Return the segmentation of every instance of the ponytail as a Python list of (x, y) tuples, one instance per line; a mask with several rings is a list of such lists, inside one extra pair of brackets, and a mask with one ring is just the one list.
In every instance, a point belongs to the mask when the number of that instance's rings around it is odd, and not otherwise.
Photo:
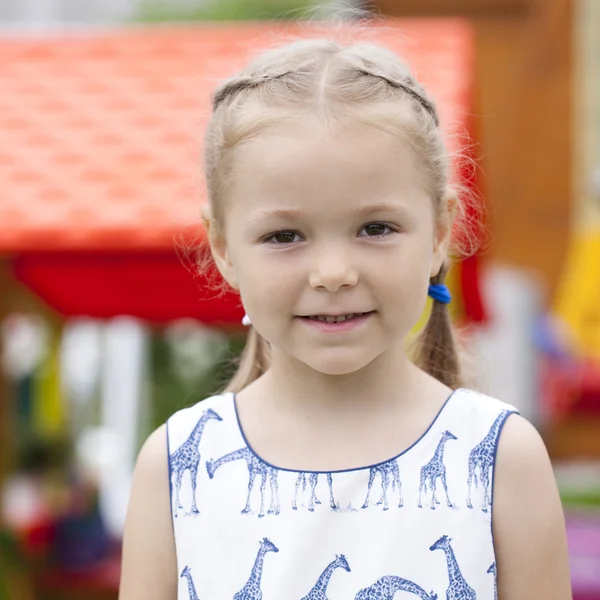
[(265, 373), (270, 364), (270, 344), (251, 326), (248, 333), (244, 349), (241, 356), (237, 370), (225, 389), (224, 392), (239, 392)]
[[(416, 348), (414, 361), (417, 366), (430, 375), (452, 389), (457, 389), (463, 385), (459, 354), (448, 310), (448, 305), (434, 299), (429, 319), (416, 341)], [(443, 284), (450, 265), (446, 261), (437, 276), (431, 278), (431, 284)]]

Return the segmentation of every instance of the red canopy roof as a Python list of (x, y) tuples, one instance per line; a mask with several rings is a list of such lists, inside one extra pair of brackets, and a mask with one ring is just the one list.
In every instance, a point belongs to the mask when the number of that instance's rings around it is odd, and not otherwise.
[[(0, 39), (0, 129), (2, 140), (0, 151), (0, 252), (69, 249), (123, 249), (170, 248), (180, 226), (198, 221), (200, 203), (204, 200), (201, 172), (201, 132), (210, 110), (210, 94), (217, 80), (233, 73), (257, 50), (274, 42), (272, 25), (203, 26), (180, 28), (125, 29), (117, 31), (54, 36)], [(408, 55), (412, 64), (437, 99), (444, 123), (465, 128), (465, 108), (469, 107), (472, 69), (470, 29), (461, 21), (395, 21), (395, 30), (386, 30), (382, 41)]]
[[(218, 80), (235, 72), (258, 50), (282, 40), (281, 32), (299, 34), (297, 28), (260, 24), (138, 28), (39, 35), (0, 37), (0, 237), (0, 253), (20, 254), (20, 278), (36, 289), (34, 272), (42, 263), (32, 263), (31, 252), (60, 253), (62, 265), (71, 252), (126, 252), (131, 260), (136, 256), (170, 256), (183, 277), (191, 278), (173, 255), (174, 235), (190, 230), (198, 232), (199, 208), (205, 197), (201, 165), (202, 130), (210, 112), (210, 94)], [(376, 37), (390, 48), (401, 51), (438, 102), (442, 123), (449, 132), (467, 130), (467, 115), (471, 105), (473, 42), (470, 26), (459, 20), (392, 20)], [(88, 312), (82, 291), (73, 296), (73, 286), (67, 286), (73, 300), (52, 303), (65, 314)]]

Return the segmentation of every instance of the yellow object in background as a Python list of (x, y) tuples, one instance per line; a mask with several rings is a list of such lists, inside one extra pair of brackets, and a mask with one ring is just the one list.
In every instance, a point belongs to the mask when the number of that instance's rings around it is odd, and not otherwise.
[(582, 356), (594, 359), (600, 360), (600, 229), (576, 234), (572, 242), (565, 265), (563, 278), (559, 286), (555, 307), (555, 313), (567, 326), (576, 345), (576, 351)]
[(34, 430), (45, 437), (53, 437), (63, 432), (65, 424), (64, 406), (60, 386), (59, 335), (57, 331), (52, 331), (49, 338), (49, 343), (46, 355), (37, 370), (34, 377), (32, 417)]

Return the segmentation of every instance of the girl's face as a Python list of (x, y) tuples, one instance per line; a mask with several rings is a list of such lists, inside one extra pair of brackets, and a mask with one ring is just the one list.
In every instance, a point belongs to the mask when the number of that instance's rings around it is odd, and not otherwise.
[(446, 254), (450, 220), (436, 218), (432, 200), (422, 187), (422, 176), (409, 146), (392, 135), (368, 126), (332, 133), (318, 127), (291, 127), (262, 135), (237, 149), (223, 212), (225, 216), (222, 237), (212, 232), (211, 240), (217, 264), (228, 282), (240, 290), (243, 303), (257, 331), (279, 351), (326, 375), (353, 373), (398, 345), (415, 324), (424, 309), (430, 277), (437, 274)]

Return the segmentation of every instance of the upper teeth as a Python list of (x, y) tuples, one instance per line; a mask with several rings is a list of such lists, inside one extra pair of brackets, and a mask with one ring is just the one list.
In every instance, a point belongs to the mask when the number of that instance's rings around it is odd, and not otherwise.
[(332, 323), (335, 322), (342, 322), (349, 319), (360, 316), (365, 313), (354, 313), (350, 314), (337, 316), (330, 316), (318, 315), (314, 317), (315, 319)]

